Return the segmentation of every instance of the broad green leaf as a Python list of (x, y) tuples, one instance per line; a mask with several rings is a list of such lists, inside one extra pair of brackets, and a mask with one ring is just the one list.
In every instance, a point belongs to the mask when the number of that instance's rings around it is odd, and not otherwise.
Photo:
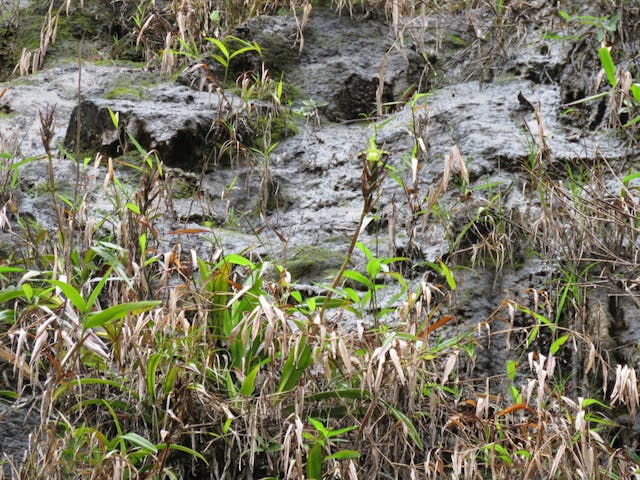
[(132, 212), (137, 215), (140, 215), (141, 211), (139, 207), (135, 204), (131, 202), (127, 202), (125, 206), (126, 206), (126, 208)]
[(374, 286), (370, 279), (365, 276), (359, 272), (352, 270), (347, 270), (343, 273), (343, 277), (353, 280), (365, 286), (369, 289), (373, 289)]
[(33, 297), (34, 290), (33, 290), (32, 286), (28, 283), (23, 283), (21, 287), (26, 299), (30, 302)]
[[(375, 279), (380, 273), (383, 269), (383, 265), (381, 261), (377, 259), (371, 259), (367, 264), (366, 271), (367, 269), (367, 274), (373, 279)], [(387, 268), (389, 267), (384, 267)]]
[(163, 302), (160, 301), (143, 301), (139, 302), (134, 302), (112, 306), (104, 310), (87, 315), (83, 322), (84, 328), (94, 328), (102, 325), (110, 321), (122, 318), (127, 315), (132, 313), (137, 314), (150, 310), (158, 306)]
[(512, 381), (515, 379), (517, 368), (517, 362), (514, 360), (508, 360), (506, 366), (507, 373), (507, 377)]
[(360, 458), (360, 452), (353, 450), (342, 450), (338, 452), (329, 456), (328, 459), (340, 460), (351, 459), (356, 459)]
[(640, 83), (634, 83), (630, 86), (630, 90), (635, 101), (640, 103)]
[(291, 349), (282, 371), (282, 376), (277, 391), (279, 393), (290, 390), (296, 385), (302, 374), (311, 363), (311, 350), (307, 338), (303, 336), (300, 340), (297, 349)]
[(223, 67), (228, 68), (229, 64), (227, 59), (222, 57), (222, 56), (215, 54), (214, 53), (213, 57), (216, 61), (222, 65)]
[(456, 290), (457, 286), (455, 279), (452, 273), (446, 265), (442, 260), (438, 260), (438, 263), (440, 267), (440, 270), (442, 274), (445, 278), (450, 289), (452, 290)]
[(138, 434), (134, 432), (130, 432), (119, 436), (118, 438), (125, 440), (142, 449), (147, 452), (155, 454), (158, 452), (158, 449), (148, 440)]
[(352, 426), (344, 428), (335, 430), (328, 431), (327, 438), (331, 438), (338, 437), (353, 430), (359, 428), (356, 426)]
[(355, 289), (348, 287), (344, 287), (341, 291), (345, 296), (349, 298), (352, 302), (358, 304), (360, 301), (360, 297), (358, 293)]
[(75, 379), (61, 385), (54, 391), (53, 399), (56, 400), (61, 394), (77, 385), (102, 385), (114, 387), (130, 395), (137, 400), (139, 398), (137, 394), (126, 387), (123, 383), (113, 380), (106, 379), (102, 378), (90, 377), (88, 378)]
[(155, 353), (149, 357), (147, 364), (146, 381), (148, 395), (149, 395), (151, 402), (156, 402), (156, 385), (157, 369), (160, 362), (164, 356), (159, 353)]
[(612, 87), (616, 86), (618, 82), (616, 76), (616, 68), (611, 55), (609, 47), (602, 47), (598, 49), (598, 53), (601, 63), (606, 75), (609, 82)]
[(356, 400), (370, 398), (371, 394), (368, 390), (352, 389), (345, 389), (341, 390), (321, 392), (315, 393), (307, 397), (307, 401), (319, 401), (329, 399), (347, 399)]
[(565, 344), (569, 338), (569, 334), (567, 334), (560, 337), (553, 342), (550, 348), (550, 354), (552, 355), (556, 355), (561, 346)]
[(255, 379), (257, 375), (260, 370), (261, 365), (259, 364), (252, 368), (251, 371), (246, 376), (243, 382), (240, 390), (240, 394), (248, 397), (252, 395), (254, 391), (255, 387)]
[(584, 399), (583, 398), (581, 405), (583, 409), (592, 405), (596, 405), (603, 408), (607, 409), (611, 409), (611, 406), (605, 404), (595, 399), (588, 398)]
[(237, 254), (230, 254), (226, 256), (225, 256), (223, 260), (223, 262), (224, 262), (241, 266), (247, 266), (253, 268), (254, 268), (254, 264), (249, 260), (242, 256)]
[(208, 37), (205, 39), (213, 43), (221, 52), (224, 55), (225, 59), (229, 59), (230, 55), (228, 50), (224, 43), (218, 39), (212, 37)]
[(330, 433), (321, 422), (313, 418), (309, 418), (308, 420), (319, 433), (321, 433), (322, 437), (327, 438), (328, 438)]
[(1, 291), (0, 292), (0, 304), (13, 300), (17, 298), (24, 297), (25, 293), (23, 289), (21, 288), (10, 287)]
[[(372, 253), (369, 248), (365, 246), (362, 242), (358, 241), (355, 245), (369, 260), (373, 259), (374, 257)], [(375, 146), (375, 142), (374, 140), (374, 144)]]
[(54, 285), (60, 289), (71, 303), (82, 313), (88, 313), (88, 307), (81, 295), (79, 291), (72, 286), (65, 282), (59, 281), (61, 280), (52, 279), (50, 280), (45, 280), (45, 281)]
[(320, 444), (315, 444), (309, 451), (307, 459), (307, 478), (311, 480), (322, 480), (322, 466), (324, 457), (322, 447)]
[(0, 274), (7, 273), (19, 273), (24, 272), (24, 269), (17, 267), (0, 266)]

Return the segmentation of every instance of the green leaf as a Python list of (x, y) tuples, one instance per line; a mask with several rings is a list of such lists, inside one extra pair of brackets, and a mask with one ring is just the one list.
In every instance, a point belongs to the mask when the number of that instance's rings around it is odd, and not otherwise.
[(252, 268), (256, 267), (251, 261), (240, 255), (236, 254), (230, 254), (224, 257), (223, 262), (224, 262), (241, 266), (246, 266)]
[(251, 371), (246, 376), (243, 382), (239, 393), (245, 396), (250, 396), (253, 394), (255, 387), (255, 379), (257, 375), (260, 370), (261, 365), (259, 364), (252, 368)]
[(155, 353), (149, 357), (147, 364), (146, 381), (147, 391), (150, 398), (151, 402), (156, 402), (156, 383), (157, 369), (160, 362), (163, 358), (165, 356), (159, 353)]
[(440, 265), (440, 271), (441, 273), (445, 278), (448, 285), (451, 290), (456, 290), (457, 286), (455, 279), (453, 276), (452, 272), (450, 270), (443, 261), (439, 259), (438, 262), (439, 267)]
[(146, 452), (156, 454), (158, 453), (158, 449), (149, 441), (135, 432), (131, 432), (118, 436), (119, 439), (125, 440), (140, 448)]
[[(380, 273), (383, 269), (383, 265), (380, 260), (376, 259), (371, 259), (367, 264), (366, 271), (367, 269), (367, 274), (373, 279), (375, 279)], [(384, 267), (387, 268), (389, 267)]]
[(311, 480), (322, 480), (322, 466), (324, 457), (322, 447), (320, 444), (315, 444), (309, 451), (307, 459), (307, 478)]
[(122, 318), (130, 313), (137, 314), (150, 310), (158, 306), (163, 302), (159, 301), (142, 301), (140, 302), (134, 302), (112, 306), (102, 311), (89, 314), (83, 321), (84, 328), (93, 328), (101, 326), (110, 321)]
[(313, 418), (309, 418), (308, 420), (313, 426), (324, 438), (328, 438), (330, 433), (321, 422)]
[(569, 338), (569, 334), (567, 334), (560, 337), (553, 342), (550, 348), (550, 354), (552, 355), (556, 355), (561, 346), (565, 344)]
[[(201, 461), (208, 465), (210, 464), (208, 462), (203, 455), (196, 451), (190, 448), (177, 444), (170, 444), (169, 449), (178, 451), (182, 452), (197, 458)], [(162, 443), (155, 446), (159, 450), (166, 448), (167, 444)]]
[(117, 130), (119, 126), (119, 112), (115, 112), (110, 108), (108, 108), (108, 111), (113, 125)]
[(611, 55), (609, 47), (602, 47), (598, 49), (598, 54), (603, 68), (610, 84), (613, 88), (617, 85), (616, 68)]
[(583, 399), (581, 405), (583, 409), (592, 405), (596, 405), (603, 408), (607, 409), (611, 409), (611, 406), (605, 404), (595, 399), (588, 398), (584, 398), (586, 399)]
[(30, 284), (26, 282), (22, 284), (22, 290), (24, 293), (26, 300), (30, 302), (32, 301), (34, 291), (31, 285)]
[(103, 385), (115, 388), (138, 400), (139, 398), (137, 394), (126, 387), (123, 383), (113, 380), (101, 378), (90, 377), (88, 378), (76, 379), (60, 385), (55, 391), (53, 395), (53, 399), (56, 400), (60, 395), (76, 385), (84, 386), (87, 385)]
[(0, 304), (19, 298), (26, 296), (23, 288), (8, 287), (7, 289), (0, 291)]
[(125, 206), (128, 209), (132, 212), (137, 215), (140, 215), (141, 211), (139, 207), (135, 204), (131, 202), (127, 202)]
[(214, 54), (213, 57), (216, 61), (222, 65), (223, 67), (228, 68), (229, 64), (227, 59), (220, 56), (221, 55)]
[(369, 289), (373, 289), (374, 286), (370, 279), (365, 276), (359, 272), (352, 270), (347, 270), (343, 273), (343, 277), (350, 279), (362, 284)]
[[(231, 57), (228, 50), (224, 43), (218, 39), (212, 37), (208, 37), (205, 39), (213, 43), (221, 52), (227, 60)], [(216, 55), (214, 55), (215, 59)], [(217, 57), (216, 60), (218, 60)]]
[(45, 280), (45, 281), (54, 285), (59, 288), (71, 303), (82, 313), (88, 313), (88, 307), (81, 295), (79, 291), (72, 286), (65, 282), (59, 281), (61, 280), (52, 279), (50, 280)]
[(349, 426), (351, 427), (347, 427), (340, 429), (328, 431), (327, 437), (328, 438), (338, 437), (355, 429), (359, 427), (356, 426)]
[(25, 272), (23, 268), (16, 267), (0, 266), (0, 274), (7, 273), (18, 273)]
[(91, 293), (87, 302), (87, 311), (93, 308), (96, 302), (98, 297), (102, 291), (103, 288), (110, 276), (114, 266), (110, 266), (106, 273), (103, 276), (99, 282)]
[(640, 83), (634, 83), (630, 86), (630, 90), (635, 101), (639, 103), (640, 103)]
[(296, 349), (291, 349), (282, 371), (282, 376), (277, 391), (279, 393), (290, 390), (295, 386), (302, 375), (311, 362), (311, 350), (307, 338), (303, 336), (300, 340)]
[(509, 380), (513, 381), (515, 379), (517, 368), (517, 362), (514, 360), (508, 360), (506, 365), (507, 375), (509, 379)]
[(342, 450), (338, 452), (329, 456), (328, 459), (340, 460), (351, 459), (356, 459), (360, 458), (360, 452), (353, 450)]
[(420, 450), (424, 450), (424, 445), (417, 430), (414, 425), (411, 421), (404, 413), (397, 409), (387, 402), (381, 399), (380, 398), (380, 402), (395, 416), (397, 420), (404, 424), (410, 437), (418, 448)]
[(632, 119), (623, 125), (624, 128), (627, 128), (636, 124), (640, 122), (640, 115)]

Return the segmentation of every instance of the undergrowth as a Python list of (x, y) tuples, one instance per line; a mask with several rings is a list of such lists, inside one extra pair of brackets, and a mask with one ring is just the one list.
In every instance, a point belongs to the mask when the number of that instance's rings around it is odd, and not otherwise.
[[(252, 253), (215, 250), (209, 257), (162, 247), (159, 222), (171, 198), (165, 168), (154, 152), (146, 152), (132, 139), (138, 154), (119, 163), (111, 159), (57, 158), (51, 146), (53, 111), (41, 112), (42, 157), (17, 159), (6, 144), (0, 157), (0, 226), (17, 247), (0, 262), (0, 350), (5, 386), (0, 395), (6, 405), (28, 405), (39, 413), (39, 427), (32, 432), (25, 458), (5, 459), (4, 475), (14, 478), (104, 478), (115, 479), (214, 478), (218, 479), (321, 478), (631, 478), (639, 474), (639, 458), (619, 425), (636, 416), (639, 400), (634, 366), (618, 365), (598, 339), (607, 338), (606, 307), (588, 298), (600, 279), (612, 277), (627, 292), (636, 287), (638, 218), (634, 171), (619, 179), (604, 159), (599, 167), (568, 163), (553, 171), (538, 108), (539, 135), (532, 139), (528, 169), (530, 194), (538, 197), (540, 207), (534, 219), (517, 219), (504, 209), (501, 192), (490, 185), (474, 192), (480, 206), (451, 237), (449, 256), (411, 269), (413, 251), (410, 244), (405, 256), (379, 257), (359, 239), (363, 224), (383, 194), (382, 183), (392, 181), (406, 193), (408, 238), (413, 239), (423, 222), (442, 222), (450, 230), (454, 213), (439, 204), (455, 172), (464, 195), (470, 196), (468, 171), (457, 147), (445, 158), (442, 178), (426, 193), (420, 193), (418, 159), (426, 142), (414, 123), (415, 148), (408, 156), (410, 180), (388, 162), (388, 152), (371, 137), (360, 156), (362, 213), (343, 264), (331, 283), (312, 294), (293, 283), (286, 268)], [(137, 41), (152, 58), (158, 53), (151, 38), (160, 37), (164, 54), (198, 60), (201, 38), (215, 51), (227, 82), (232, 59), (244, 53), (260, 53), (259, 45), (221, 33), (242, 19), (284, 6), (267, 3), (222, 5), (196, 0), (169, 5), (177, 30), (154, 32), (168, 21), (152, 2), (139, 2), (132, 17)], [(491, 264), (499, 270), (510, 261), (516, 237), (542, 258), (559, 262), (563, 267), (546, 289), (523, 289), (518, 300), (505, 300), (477, 326), (460, 323), (448, 308), (458, 288), (454, 260), (471, 257), (472, 266)], [(22, 167), (33, 162), (46, 162), (55, 229), (45, 230), (21, 214), (13, 200)], [(627, 129), (637, 124), (637, 85), (624, 70), (619, 79), (608, 49), (598, 50), (617, 114), (623, 111)], [(479, 333), (491, 338), (506, 334), (511, 355), (499, 376), (476, 378), (472, 375), (480, 348)], [(238, 78), (238, 91), (247, 98), (269, 98), (268, 120), (278, 114), (284, 86), (265, 72)], [(251, 148), (238, 142), (227, 147), (251, 152), (267, 178), (274, 140), (266, 134)], [(77, 173), (74, 195), (63, 195), (56, 187), (55, 162), (75, 161)], [(97, 216), (89, 212), (90, 195), (98, 191), (112, 202), (109, 211)], [(50, 11), (43, 41), (54, 38), (55, 17), (73, 5), (67, 2)], [(38, 69), (47, 48), (19, 63), (23, 74)], [(363, 269), (350, 268), (357, 249), (366, 261)], [(202, 88), (209, 86), (205, 64), (194, 63), (189, 69), (204, 72)], [(601, 179), (606, 172), (618, 179), (617, 191)], [(383, 303), (381, 291), (396, 286), (392, 299)], [(177, 67), (165, 55), (163, 67), (168, 75)], [(345, 311), (357, 319), (355, 328), (346, 328)], [(501, 1), (494, 9), (504, 15)]]

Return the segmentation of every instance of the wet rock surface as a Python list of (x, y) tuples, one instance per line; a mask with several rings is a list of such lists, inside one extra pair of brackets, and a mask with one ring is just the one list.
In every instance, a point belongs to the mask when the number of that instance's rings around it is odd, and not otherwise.
[[(301, 38), (294, 17), (259, 17), (235, 32), (264, 46), (267, 65), (300, 91), (291, 110), (307, 101), (313, 115), (297, 116), (297, 132), (283, 139), (260, 161), (248, 159), (213, 162), (210, 154), (231, 138), (225, 122), (240, 125), (233, 133), (241, 137), (256, 133), (244, 121), (250, 113), (248, 107), (231, 93), (198, 91), (189, 79), (181, 85), (164, 81), (154, 71), (152, 85), (141, 86), (138, 98), (110, 98), (116, 84), (142, 82), (141, 74), (125, 67), (83, 64), (78, 101), (78, 64), (59, 66), (6, 84), (7, 92), (1, 101), (0, 130), (5, 144), (12, 143), (15, 158), (35, 157), (20, 169), (20, 191), (14, 199), (19, 215), (50, 229), (54, 220), (46, 190), (46, 167), (39, 135), (38, 113), (55, 104), (57, 125), (53, 142), (70, 151), (93, 152), (116, 158), (133, 148), (130, 135), (146, 150), (154, 150), (167, 167), (167, 201), (163, 207), (158, 240), (161, 249), (195, 250), (205, 257), (221, 246), (226, 252), (246, 251), (287, 264), (295, 280), (307, 284), (327, 282), (336, 271), (358, 221), (362, 205), (361, 181), (362, 157), (371, 136), (386, 153), (397, 178), (386, 178), (375, 212), (370, 215), (360, 240), (382, 256), (409, 256), (415, 267), (406, 273), (415, 284), (427, 278), (424, 264), (443, 258), (472, 269), (460, 271), (459, 288), (448, 309), (457, 316), (457, 330), (483, 323), (506, 299), (527, 303), (531, 292), (549, 285), (561, 267), (529, 257), (520, 241), (528, 232), (514, 231), (495, 247), (482, 244), (482, 221), (536, 226), (545, 210), (540, 198), (530, 187), (527, 171), (541, 166), (533, 162), (535, 151), (546, 146), (545, 169), (571, 162), (593, 166), (603, 158), (623, 171), (638, 154), (611, 130), (584, 131), (579, 123), (564, 121), (562, 104), (587, 91), (569, 92), (559, 81), (565, 77), (573, 50), (566, 45), (542, 39), (540, 30), (529, 31), (526, 42), (511, 46), (505, 58), (494, 52), (484, 64), (470, 49), (485, 48), (477, 33), (489, 24), (479, 16), (470, 31), (468, 17), (432, 18), (426, 24), (407, 26), (404, 49), (395, 44), (388, 25), (377, 19), (356, 20), (317, 10), (304, 28), (304, 49), (299, 53)], [(610, 302), (625, 288), (612, 282), (599, 290), (598, 300), (610, 325), (598, 327), (602, 340), (620, 361), (634, 362), (640, 330), (638, 304), (626, 297), (620, 302)], [(480, 327), (475, 377), (503, 372), (513, 339), (506, 333), (489, 338)], [(447, 220), (432, 213), (416, 221), (411, 202), (423, 208), (445, 175), (445, 160), (456, 146), (468, 169), (468, 185), (460, 168), (453, 168), (451, 183), (438, 199), (439, 212), (448, 212)], [(96, 218), (113, 208), (99, 188), (107, 170), (99, 161), (94, 169), (84, 169), (83, 177), (91, 188), (92, 213)], [(379, 103), (400, 102), (407, 91), (419, 84), (433, 89), (413, 103), (386, 109), (390, 114), (375, 126), (355, 121), (375, 111)], [(55, 159), (57, 186), (71, 192), (76, 176), (76, 164), (69, 159)], [(490, 326), (495, 331), (504, 330), (511, 320), (502, 316)], [(135, 173), (123, 167), (122, 173), (135, 189)], [(416, 179), (412, 179), (411, 156), (418, 158)], [(538, 107), (538, 117), (519, 97)], [(501, 193), (499, 205), (491, 202), (497, 192)], [(119, 124), (115, 127), (112, 115), (118, 113)]]

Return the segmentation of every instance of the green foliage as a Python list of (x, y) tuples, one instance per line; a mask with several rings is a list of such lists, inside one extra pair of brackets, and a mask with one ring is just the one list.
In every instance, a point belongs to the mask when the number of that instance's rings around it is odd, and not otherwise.
[(213, 57), (225, 70), (224, 83), (226, 84), (228, 78), (228, 74), (233, 60), (241, 55), (251, 52), (255, 52), (260, 56), (262, 56), (262, 52), (260, 46), (255, 42), (250, 42), (234, 36), (230, 35), (221, 40), (213, 37), (207, 37), (206, 40), (210, 42), (215, 46), (218, 53), (213, 53)]
[(559, 10), (559, 14), (564, 21), (575, 24), (589, 26), (594, 28), (596, 32), (596, 36), (599, 43), (607, 39), (607, 37), (616, 33), (618, 27), (618, 23), (620, 19), (620, 14), (616, 14), (612, 16), (607, 15), (600, 17), (589, 15), (571, 15), (563, 10)]

